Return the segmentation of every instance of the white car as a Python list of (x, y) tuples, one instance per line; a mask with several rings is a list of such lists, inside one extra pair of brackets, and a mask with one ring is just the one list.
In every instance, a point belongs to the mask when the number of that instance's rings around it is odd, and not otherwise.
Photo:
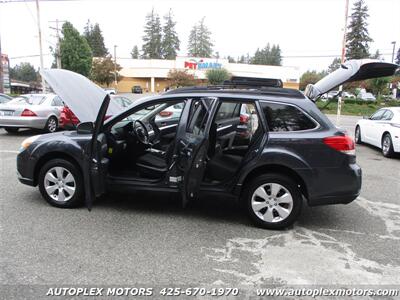
[(385, 157), (393, 157), (396, 153), (400, 153), (400, 107), (388, 107), (386, 108), (381, 108), (368, 118), (364, 119), (358, 121), (355, 130), (355, 140), (357, 144), (367, 143), (380, 148)]
[(358, 96), (361, 100), (368, 101), (376, 101), (376, 97), (371, 93), (367, 92), (361, 92)]

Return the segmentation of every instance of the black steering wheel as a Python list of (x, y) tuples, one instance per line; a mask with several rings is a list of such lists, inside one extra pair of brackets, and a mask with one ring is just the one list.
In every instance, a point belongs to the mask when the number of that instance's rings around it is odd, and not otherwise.
[(144, 123), (143, 122), (139, 120), (135, 120), (134, 124), (133, 125), (133, 130), (139, 142), (140, 142), (145, 145), (149, 145), (150, 144), (150, 140), (148, 130)]

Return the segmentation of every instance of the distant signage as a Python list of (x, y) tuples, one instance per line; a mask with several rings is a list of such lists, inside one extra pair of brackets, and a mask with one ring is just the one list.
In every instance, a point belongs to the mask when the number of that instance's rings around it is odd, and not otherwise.
[(197, 70), (214, 69), (218, 69), (222, 68), (222, 64), (215, 60), (207, 59), (190, 59), (185, 61), (184, 62), (184, 68), (187, 69)]
[(1, 60), (3, 73), (3, 79), (4, 93), (9, 93), (11, 92), (10, 87), (10, 79), (9, 64), (9, 60), (7, 55), (6, 54), (2, 54), (1, 56)]

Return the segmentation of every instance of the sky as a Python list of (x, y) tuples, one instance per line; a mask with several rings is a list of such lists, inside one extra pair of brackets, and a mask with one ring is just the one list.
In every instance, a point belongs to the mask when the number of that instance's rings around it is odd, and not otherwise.
[[(137, 44), (141, 48), (145, 17), (153, 8), (162, 18), (171, 8), (176, 22), (176, 29), (181, 42), (179, 55), (187, 56), (187, 41), (191, 27), (203, 17), (212, 34), (212, 40), (214, 44), (214, 51), (218, 51), (220, 57), (229, 56), (237, 57), (243, 54), (254, 54), (255, 49), (264, 47), (267, 43), (280, 45), (283, 57), (282, 65), (299, 67), (300, 71), (326, 69), (335, 56), (340, 56), (342, 43), (345, 11), (345, 0), (204, 0), (112, 0), (81, 0), (65, 1), (57, 0), (47, 1), (41, 0), (40, 7), (44, 60), (44, 67), (50, 67), (53, 60), (48, 47), (56, 45), (56, 31), (49, 27), (55, 27), (55, 20), (69, 20), (81, 33), (88, 19), (93, 23), (99, 23), (104, 36), (106, 46), (112, 54), (117, 44), (117, 59), (129, 58), (133, 46)], [(39, 68), (40, 62), (39, 57), (28, 57), (39, 54), (38, 34), (35, 1), (29, 1), (16, 3), (15, 0), (0, 0), (0, 31), (2, 52), (9, 55), (11, 65), (27, 61)], [(400, 45), (400, 0), (364, 0), (369, 8), (368, 29), (373, 41), (370, 45), (370, 52), (374, 54), (377, 49), (383, 54), (384, 61), (391, 61), (392, 51), (392, 41), (396, 41), (396, 52)], [(349, 15), (355, 1), (350, 0)]]

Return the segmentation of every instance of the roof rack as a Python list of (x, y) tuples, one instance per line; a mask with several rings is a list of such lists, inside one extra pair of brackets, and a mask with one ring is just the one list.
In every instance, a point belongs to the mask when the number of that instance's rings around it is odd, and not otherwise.
[(251, 87), (271, 87), (282, 88), (283, 84), (282, 80), (278, 79), (266, 78), (252, 78), (237, 76), (232, 76), (230, 80), (228, 80), (224, 81), (223, 85), (238, 86), (238, 87), (242, 86)]
[(299, 90), (283, 88), (275, 87), (258, 87), (243, 85), (227, 85), (196, 86), (179, 88), (167, 91), (165, 94), (172, 94), (195, 93), (211, 92), (234, 93), (262, 95), (288, 96), (296, 98), (304, 98), (304, 96)]

